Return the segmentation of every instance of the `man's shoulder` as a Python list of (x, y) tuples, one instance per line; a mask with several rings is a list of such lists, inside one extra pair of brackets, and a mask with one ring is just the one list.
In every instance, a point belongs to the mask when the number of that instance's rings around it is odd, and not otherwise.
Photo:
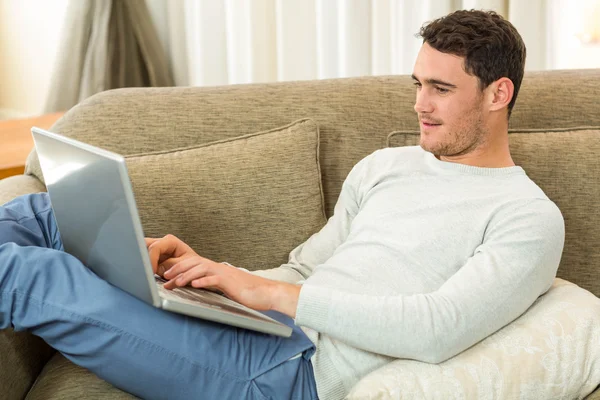
[(420, 162), (423, 158), (423, 150), (418, 146), (405, 146), (407, 147), (384, 148), (378, 149), (368, 155), (356, 163), (346, 178), (346, 184), (357, 188), (368, 188), (373, 186), (379, 182), (393, 176), (397, 176), (400, 174), (412, 174), (419, 169)]
[(559, 231), (564, 232), (564, 221), (563, 216), (558, 206), (542, 192), (542, 196), (534, 195), (525, 195), (517, 197), (510, 201), (506, 201), (499, 205), (491, 217), (490, 226), (503, 225), (505, 222), (516, 223), (520, 226), (519, 230), (526, 231), (530, 228), (536, 228), (542, 226), (546, 227), (547, 233)]
[(410, 146), (390, 147), (382, 148), (375, 151), (370, 156), (381, 158), (388, 158), (411, 157), (423, 157), (424, 150), (418, 145), (416, 146)]
[(423, 160), (424, 150), (419, 146), (403, 146), (401, 147), (389, 147), (378, 149), (364, 158), (364, 159), (360, 162), (371, 167), (377, 166), (376, 169), (381, 171), (381, 166), (395, 164), (397, 165), (402, 164), (415, 165), (419, 160)]
[(544, 201), (551, 201), (541, 187), (527, 175), (525, 170), (524, 173), (513, 176), (512, 181), (510, 185), (507, 189), (513, 192), (518, 198), (526, 199), (536, 199)]

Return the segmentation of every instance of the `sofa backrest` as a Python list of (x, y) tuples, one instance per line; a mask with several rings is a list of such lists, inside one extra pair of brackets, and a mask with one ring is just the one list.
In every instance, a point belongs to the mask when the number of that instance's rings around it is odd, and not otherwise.
[[(387, 135), (393, 131), (417, 131), (418, 125), (413, 107), (415, 93), (409, 76), (386, 76), (214, 87), (162, 88), (132, 88), (107, 91), (91, 97), (69, 111), (53, 127), (54, 131), (127, 155), (137, 153), (182, 147), (274, 128), (305, 117), (313, 118), (319, 125), (321, 136), (321, 165), (326, 212), (330, 216), (344, 179), (353, 165), (363, 157), (386, 144)], [(598, 131), (591, 131), (586, 138), (577, 137), (574, 141), (555, 141), (543, 151), (535, 151), (536, 137), (531, 136), (527, 156), (535, 155), (535, 160), (523, 161), (524, 168), (562, 209), (567, 223), (567, 241), (559, 275), (600, 295), (600, 249), (595, 245), (600, 239), (600, 214), (596, 210), (598, 187), (598, 162), (593, 158), (578, 159), (573, 152), (583, 148), (592, 149), (592, 155), (599, 142)], [(526, 74), (511, 120), (511, 130), (570, 128), (584, 126), (600, 128), (600, 69), (563, 71), (531, 72)], [(558, 187), (553, 179), (552, 165), (569, 168), (572, 175), (584, 177), (592, 191), (580, 186), (585, 181), (562, 178)], [(27, 173), (40, 176), (36, 158), (33, 152), (28, 161)], [(560, 153), (556, 153), (556, 142), (565, 144)], [(572, 158), (561, 158), (565, 154)]]

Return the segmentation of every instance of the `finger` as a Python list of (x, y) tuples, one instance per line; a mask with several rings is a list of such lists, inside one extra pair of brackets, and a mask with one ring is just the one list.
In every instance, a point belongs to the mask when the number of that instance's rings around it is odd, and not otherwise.
[(189, 270), (184, 273), (178, 275), (176, 279), (174, 279), (174, 284), (180, 287), (188, 285), (192, 280), (204, 277), (207, 273), (206, 269), (203, 265), (199, 265)]
[(165, 273), (174, 265), (182, 259), (180, 258), (170, 258), (159, 264), (156, 271), (154, 273), (164, 278), (165, 278)]
[(194, 258), (192, 257), (186, 257), (188, 258), (180, 257), (174, 257), (167, 259), (162, 263), (168, 267), (168, 270), (184, 260), (191, 258)]
[(173, 256), (179, 257), (187, 253), (191, 252), (195, 254), (191, 248), (184, 242), (173, 234), (168, 234), (160, 240), (170, 242), (174, 247), (172, 253)]
[(177, 276), (175, 279), (170, 280), (164, 283), (163, 286), (166, 289), (170, 289), (168, 290), (178, 287), (176, 283)]
[(161, 239), (157, 238), (145, 238), (145, 243), (147, 248), (153, 243)]
[(165, 278), (171, 279), (183, 273), (184, 273), (190, 269), (202, 264), (203, 258), (195, 256), (193, 257), (186, 258), (178, 262), (173, 264), (169, 270), (165, 272)]
[(226, 297), (230, 297), (219, 287), (222, 281), (219, 277), (220, 276), (212, 275), (211, 276), (207, 276), (197, 279), (193, 280), (190, 284), (192, 287), (200, 289), (207, 290)]
[(154, 272), (157, 274), (162, 277), (164, 277), (165, 273), (169, 270), (175, 265), (179, 262), (182, 261), (182, 257), (172, 257), (174, 258), (169, 258), (161, 262), (158, 266), (157, 272)]
[(157, 267), (156, 271), (153, 271), (155, 274), (159, 276), (164, 278), (164, 274), (167, 269), (163, 264), (159, 264)]
[(150, 248), (148, 250), (150, 263), (153, 271), (155, 274), (159, 274), (159, 267), (161, 263), (160, 258), (160, 250), (155, 248), (154, 250)]
[[(179, 287), (186, 286), (192, 279), (196, 279), (202, 276), (202, 271), (196, 271), (196, 273), (192, 275), (188, 274), (188, 272), (175, 275), (175, 277), (165, 282), (163, 286), (167, 289), (173, 289)], [(183, 275), (187, 274), (188, 278)]]
[(203, 288), (208, 289), (217, 290), (218, 286), (221, 281), (220, 276), (216, 275), (211, 275), (195, 279), (191, 281), (191, 286), (198, 288)]
[(166, 238), (159, 239), (153, 242), (148, 248), (149, 256), (152, 267), (154, 272), (156, 273), (159, 264), (172, 257), (177, 249), (177, 244), (175, 241), (165, 237)]

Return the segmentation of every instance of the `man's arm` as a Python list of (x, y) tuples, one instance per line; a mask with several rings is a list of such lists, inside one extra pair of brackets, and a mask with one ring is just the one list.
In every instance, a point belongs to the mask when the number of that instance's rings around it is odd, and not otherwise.
[(559, 210), (551, 201), (535, 200), (525, 206), (505, 212), (500, 219), (490, 225), (484, 241), (462, 268), (437, 290), (430, 293), (392, 296), (360, 295), (332, 290), (311, 284), (310, 278), (301, 288), (295, 320), (297, 325), (308, 327), (361, 349), (398, 358), (406, 358), (436, 363), (446, 360), (478, 342), (517, 318), (542, 294), (550, 287), (559, 265), (564, 242), (564, 223)]
[(340, 195), (334, 214), (321, 230), (291, 252), (289, 262), (277, 268), (251, 272), (227, 263), (218, 263), (200, 256), (179, 239), (172, 235), (159, 239), (145, 238), (150, 254), (150, 258), (154, 272), (169, 280), (163, 286), (168, 289), (189, 285), (198, 288), (217, 289), (238, 302), (256, 310), (276, 310), (294, 318), (301, 288), (296, 284), (311, 276), (314, 267), (326, 261), (346, 238), (354, 215), (345, 207), (345, 202)]
[(326, 261), (340, 244), (345, 241), (349, 233), (351, 224), (360, 207), (360, 200), (357, 190), (361, 182), (365, 166), (371, 156), (368, 156), (355, 165), (344, 182), (333, 216), (321, 230), (291, 252), (289, 262), (277, 268), (267, 270), (250, 272), (224, 263), (220, 263), (201, 257), (175, 236), (169, 235), (161, 239), (146, 239), (152, 265), (155, 273), (164, 274), (164, 278), (169, 280), (163, 287), (170, 289), (180, 286), (190, 285), (194, 287), (218, 289), (231, 298), (251, 308), (262, 310), (274, 309), (295, 318), (300, 288), (296, 283), (304, 280), (310, 276), (316, 266)]

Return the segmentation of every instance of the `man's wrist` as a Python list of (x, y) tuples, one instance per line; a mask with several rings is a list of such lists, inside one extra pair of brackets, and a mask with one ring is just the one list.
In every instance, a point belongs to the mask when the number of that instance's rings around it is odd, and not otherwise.
[(295, 319), (301, 287), (302, 286), (283, 282), (278, 282), (274, 285), (273, 292), (273, 300), (271, 305), (271, 309), (280, 312)]

